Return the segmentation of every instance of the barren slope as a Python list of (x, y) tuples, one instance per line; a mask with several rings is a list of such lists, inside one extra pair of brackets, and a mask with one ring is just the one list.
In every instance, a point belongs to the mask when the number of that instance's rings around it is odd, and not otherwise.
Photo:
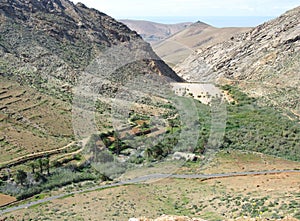
[[(0, 4), (0, 117), (1, 126), (0, 131), (1, 162), (35, 152), (58, 148), (70, 143), (74, 139), (71, 118), (72, 89), (87, 68), (101, 54), (113, 47), (131, 50), (133, 54), (137, 51), (148, 55), (151, 59), (137, 60), (134, 64), (125, 66), (118, 73), (118, 79), (129, 78), (134, 78), (140, 74), (167, 76), (174, 80), (182, 81), (164, 62), (159, 59), (150, 46), (137, 33), (105, 14), (94, 9), (90, 9), (80, 3), (76, 5), (67, 0), (56, 0), (52, 1), (44, 0), (23, 1), (19, 0), (2, 0)], [(110, 91), (111, 85), (107, 84), (105, 91)], [(100, 69), (99, 63), (96, 70)]]
[(181, 62), (190, 55), (197, 49), (202, 48), (206, 48), (223, 41), (229, 39), (233, 35), (250, 29), (248, 28), (236, 28), (232, 27), (224, 28), (217, 28), (213, 27), (201, 22), (198, 22), (191, 25), (185, 29), (162, 41), (156, 43), (152, 45), (156, 53), (166, 62), (170, 65), (173, 66)]
[(245, 33), (238, 35), (212, 47), (206, 50), (199, 50), (192, 55), (176, 68), (178, 74), (188, 80), (195, 81), (212, 81), (224, 84), (236, 84), (241, 89), (246, 92), (251, 96), (260, 98), (261, 103), (287, 110), (298, 116), (300, 115), (299, 97), (300, 91), (300, 55), (299, 51), (300, 47), (300, 6), (287, 12), (278, 18), (263, 24)]

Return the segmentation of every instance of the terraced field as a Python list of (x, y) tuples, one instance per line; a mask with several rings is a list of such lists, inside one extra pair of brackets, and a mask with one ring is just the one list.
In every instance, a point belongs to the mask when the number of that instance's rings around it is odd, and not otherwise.
[(13, 202), (17, 200), (15, 199), (17, 198), (6, 195), (0, 193), (0, 206), (3, 206)]
[(0, 129), (0, 163), (26, 155), (50, 150), (65, 146), (73, 140), (73, 134), (71, 118), (71, 105), (70, 105), (52, 97), (41, 93), (34, 89), (27, 86), (24, 86), (1, 77), (0, 78), (0, 120), (1, 124)]

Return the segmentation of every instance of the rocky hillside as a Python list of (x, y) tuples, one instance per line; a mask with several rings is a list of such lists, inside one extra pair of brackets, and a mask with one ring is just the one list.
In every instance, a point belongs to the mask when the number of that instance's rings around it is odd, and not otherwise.
[(131, 29), (137, 31), (143, 38), (145, 40), (150, 43), (153, 43), (158, 42), (167, 38), (171, 36), (176, 33), (181, 31), (188, 27), (191, 23), (187, 22), (175, 24), (163, 24), (154, 22), (139, 20), (131, 20), (125, 19), (119, 21), (125, 24)]
[(178, 74), (187, 80), (194, 81), (211, 81), (223, 84), (234, 84), (251, 96), (260, 98), (261, 103), (287, 110), (294, 116), (300, 116), (299, 96), (300, 92), (300, 55), (299, 51), (300, 47), (300, 6), (287, 12), (278, 18), (265, 23), (245, 33), (237, 35), (224, 42), (211, 47), (206, 50), (199, 50), (183, 62), (176, 70)]
[[(176, 81), (182, 80), (155, 54), (148, 43), (144, 42), (140, 36), (123, 24), (104, 14), (94, 9), (90, 9), (79, 3), (75, 5), (67, 0), (0, 0), (0, 121), (1, 125), (0, 134), (0, 163), (7, 162), (16, 158), (64, 147), (71, 150), (74, 139), (74, 131), (72, 125), (72, 90), (82, 75), (87, 71), (92, 74), (97, 74), (97, 70), (107, 68), (107, 65), (115, 65), (120, 59), (123, 63), (119, 69), (115, 71), (115, 77), (120, 81), (125, 77), (133, 78), (140, 74), (146, 74), (158, 76), (167, 76)], [(96, 58), (108, 51), (116, 54), (109, 53), (111, 59), (106, 59), (107, 64), (98, 63)], [(110, 92), (112, 88), (116, 89), (116, 82), (112, 83), (108, 82), (105, 86), (94, 82), (96, 86)], [(135, 55), (147, 55), (147, 60), (137, 56), (135, 61), (129, 60)], [(127, 64), (123, 62), (123, 57), (129, 57)], [(130, 57), (123, 52), (133, 53)], [(94, 63), (98, 64), (93, 69)]]
[(94, 9), (90, 9), (80, 3), (76, 5), (67, 0), (35, 0), (31, 1), (19, 0), (0, 0), (0, 75), (13, 76), (20, 82), (34, 83), (39, 85), (47, 83), (54, 85), (65, 85), (67, 82), (71, 84), (75, 82), (81, 71), (85, 69), (93, 59), (110, 47), (114, 45), (121, 45), (125, 47), (133, 43), (137, 45), (131, 50), (140, 50), (145, 51), (155, 60), (153, 65), (150, 61), (146, 62), (143, 68), (143, 72), (155, 72), (162, 75), (166, 75), (176, 80), (181, 80), (173, 71), (160, 60), (152, 50), (149, 44), (143, 41), (135, 31), (131, 31), (128, 27), (105, 14)]
[(250, 28), (237, 28), (233, 27), (223, 28), (216, 28), (212, 26), (206, 24), (202, 22), (196, 22), (183, 30), (167, 38), (160, 42), (154, 43), (153, 46), (154, 51), (166, 62), (170, 65), (173, 66), (181, 62), (194, 52), (196, 50), (201, 48), (204, 49), (213, 45), (224, 41), (230, 38), (232, 35), (250, 30)]

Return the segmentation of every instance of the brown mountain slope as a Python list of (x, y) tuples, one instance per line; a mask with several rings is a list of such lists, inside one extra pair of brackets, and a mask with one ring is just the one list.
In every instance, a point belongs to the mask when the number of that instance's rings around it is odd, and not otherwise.
[[(97, 74), (97, 71), (117, 62), (107, 61), (108, 64), (97, 64), (96, 69), (91, 69), (91, 63), (97, 63), (97, 57), (114, 47), (116, 54), (110, 55), (118, 57), (126, 48), (134, 54), (146, 54), (151, 60), (137, 58), (131, 66), (126, 64), (122, 66), (122, 70), (116, 70), (117, 78), (121, 81), (124, 77), (133, 78), (139, 74), (148, 74), (168, 76), (175, 81), (182, 81), (153, 51), (148, 43), (144, 42), (138, 34), (112, 18), (94, 9), (90, 9), (79, 3), (75, 5), (67, 0), (33, 0), (29, 1), (19, 0), (0, 0), (0, 7), (0, 121), (1, 125), (0, 132), (0, 164), (14, 158), (29, 154), (60, 148), (74, 141), (74, 133), (72, 125), (72, 89), (87, 69), (93, 74)], [(112, 84), (106, 83), (104, 91), (111, 91)], [(101, 83), (95, 87), (104, 87)]]
[(187, 22), (183, 23), (173, 24), (164, 24), (147, 21), (139, 20), (131, 20), (125, 19), (119, 21), (127, 25), (130, 29), (134, 30), (143, 37), (143, 39), (150, 43), (154, 43), (162, 40), (186, 28), (192, 23)]
[(187, 59), (180, 65), (176, 69), (178, 74), (188, 80), (193, 81), (212, 81), (224, 84), (235, 84), (241, 89), (246, 92), (251, 96), (260, 98), (261, 103), (288, 110), (292, 112), (296, 117), (300, 115), (299, 97), (300, 91), (300, 49), (300, 6), (289, 11), (277, 18), (261, 25), (245, 33), (236, 36), (224, 42), (211, 47), (206, 50), (199, 50)]
[(162, 41), (156, 43), (152, 45), (156, 53), (166, 62), (170, 65), (173, 66), (181, 62), (191, 54), (197, 49), (202, 48), (206, 48), (215, 44), (221, 42), (230, 38), (234, 34), (243, 32), (250, 29), (248, 28), (235, 28), (231, 27), (227, 28), (217, 28), (213, 27), (201, 22), (196, 23), (191, 25), (185, 29)]
[[(138, 34), (112, 18), (94, 9), (90, 9), (80, 3), (76, 5), (67, 0), (59, 0), (49, 1), (45, 0), (37, 1), (6, 0), (0, 2), (0, 56), (1, 68), (4, 68), (1, 72), (7, 74), (8, 72), (23, 79), (24, 75), (19, 72), (25, 72), (33, 78), (46, 76), (54, 81), (63, 84), (67, 82), (72, 83), (79, 76), (79, 72), (85, 69), (93, 59), (110, 47), (118, 45), (130, 48), (130, 43), (135, 44), (136, 49), (132, 46), (131, 50), (140, 50), (144, 51), (155, 60), (160, 60), (153, 51), (148, 43), (144, 42)], [(161, 75), (165, 74), (175, 79), (180, 80), (173, 71), (161, 62), (156, 65), (157, 70), (163, 69)]]

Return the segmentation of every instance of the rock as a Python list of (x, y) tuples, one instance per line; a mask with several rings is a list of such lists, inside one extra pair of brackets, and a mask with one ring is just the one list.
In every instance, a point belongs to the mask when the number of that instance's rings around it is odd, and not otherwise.
[(195, 161), (197, 160), (197, 156), (195, 154), (189, 153), (179, 152), (175, 152), (173, 155), (173, 159), (176, 160), (183, 160), (181, 159), (185, 160), (190, 161)]

